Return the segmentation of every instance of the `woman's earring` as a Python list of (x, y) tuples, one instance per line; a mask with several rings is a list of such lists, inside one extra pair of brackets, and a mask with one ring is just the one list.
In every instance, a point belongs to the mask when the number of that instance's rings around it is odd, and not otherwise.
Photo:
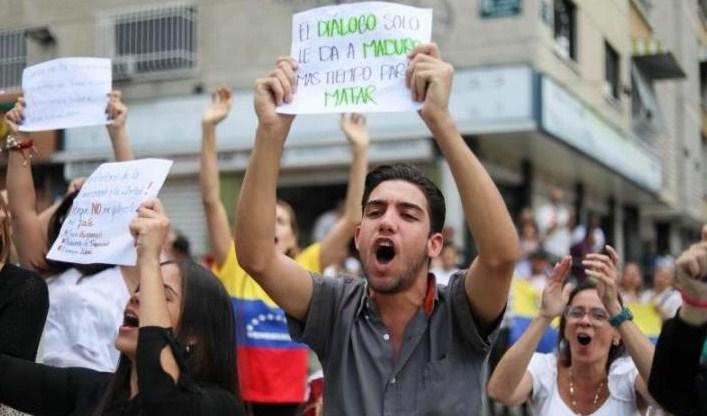
[(618, 339), (613, 339), (612, 343), (614, 346), (618, 346), (620, 342), (620, 340)]

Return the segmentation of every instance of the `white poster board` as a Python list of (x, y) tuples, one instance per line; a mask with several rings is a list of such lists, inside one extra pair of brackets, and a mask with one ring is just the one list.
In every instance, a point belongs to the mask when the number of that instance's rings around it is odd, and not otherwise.
[(164, 182), (173, 162), (161, 159), (144, 159), (132, 161), (105, 163), (99, 166), (84, 183), (79, 193), (76, 197), (57, 238), (47, 256), (48, 259), (81, 264), (99, 263), (121, 265), (135, 265), (137, 260), (134, 240), (129, 231), (129, 225), (136, 216), (136, 209), (144, 201), (156, 197)]
[(292, 102), (278, 106), (278, 112), (289, 114), (359, 112), (406, 111), (418, 110), (422, 104), (413, 101), (409, 90), (405, 85), (405, 74), (409, 61), (407, 56), (418, 44), (430, 42), (432, 26), (432, 9), (424, 9), (384, 2), (363, 2), (336, 6), (326, 6), (295, 14), (293, 19), (291, 56), (299, 63), (297, 90)]
[(112, 85), (112, 68), (110, 59), (96, 58), (61, 58), (28, 67), (23, 71), (22, 86), (26, 106), (24, 123), (20, 126), (20, 130), (28, 132), (107, 124), (108, 120), (105, 111)]

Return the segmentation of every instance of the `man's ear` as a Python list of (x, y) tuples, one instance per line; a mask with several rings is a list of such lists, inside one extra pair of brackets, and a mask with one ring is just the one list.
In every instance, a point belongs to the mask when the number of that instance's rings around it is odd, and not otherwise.
[(428, 240), (427, 245), (427, 253), (429, 258), (437, 257), (441, 253), (443, 246), (444, 240), (444, 236), (439, 232), (431, 235)]

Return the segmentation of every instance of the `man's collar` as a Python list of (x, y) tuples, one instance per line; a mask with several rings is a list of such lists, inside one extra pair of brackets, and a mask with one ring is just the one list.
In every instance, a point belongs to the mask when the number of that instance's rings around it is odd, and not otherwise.
[(437, 286), (435, 277), (433, 273), (428, 273), (428, 277), (426, 293), (423, 304), (423, 309), (429, 318), (434, 310), (434, 306), (438, 299)]
[[(435, 277), (433, 273), (428, 273), (426, 291), (422, 306), (425, 313), (428, 317), (433, 313), (435, 304), (438, 300), (438, 292)], [(358, 316), (366, 310), (369, 306), (370, 297), (369, 296), (369, 291), (368, 282), (367, 279), (364, 283), (364, 291), (357, 309), (356, 312), (356, 316)]]

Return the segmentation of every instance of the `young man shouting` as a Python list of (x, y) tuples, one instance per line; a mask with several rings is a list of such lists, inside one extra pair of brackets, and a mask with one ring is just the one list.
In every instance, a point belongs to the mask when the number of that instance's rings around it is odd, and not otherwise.
[(365, 280), (330, 279), (311, 274), (277, 250), (274, 243), (276, 187), (281, 155), (294, 116), (276, 113), (277, 105), (292, 100), (296, 87), (297, 63), (291, 58), (281, 58), (272, 72), (255, 82), (255, 107), (259, 122), (253, 151), (240, 194), (237, 211), (236, 244), (240, 264), (289, 315), (290, 334), (310, 345), (323, 362), (325, 381), (324, 413), (333, 415), (480, 414), (484, 388), (486, 359), (505, 307), (518, 248), (517, 234), (501, 196), (485, 169), (465, 144), (448, 109), (454, 68), (442, 60), (435, 44), (419, 45), (411, 54), (405, 80), (414, 99), (423, 103), (420, 113), (449, 164), (461, 196), (467, 224), (476, 242), (479, 254), (468, 269), (455, 274), (447, 287), (438, 287), (428, 269), (429, 259), (439, 254), (443, 245), (444, 199), (438, 188), (418, 171), (408, 165), (381, 166), (368, 174), (363, 199), (363, 218), (355, 233), (355, 241), (365, 273)]

